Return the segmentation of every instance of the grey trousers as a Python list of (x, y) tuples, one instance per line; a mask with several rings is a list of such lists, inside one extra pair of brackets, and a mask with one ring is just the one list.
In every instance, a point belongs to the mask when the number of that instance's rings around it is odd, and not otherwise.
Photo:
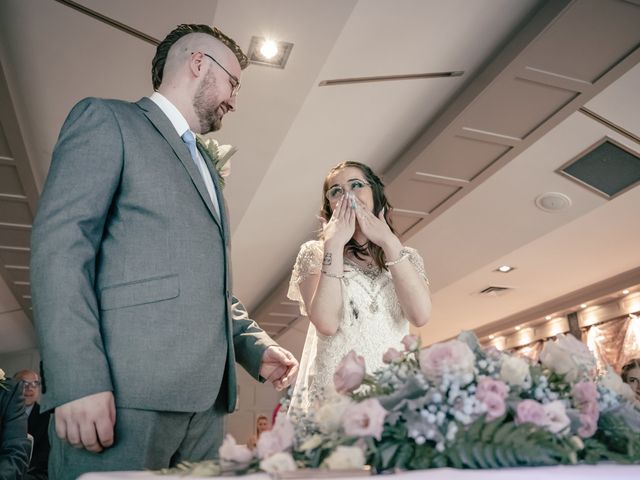
[(224, 412), (212, 406), (208, 411), (195, 413), (163, 412), (116, 408), (115, 445), (97, 454), (81, 449), (77, 449), (62, 441), (56, 436), (54, 415), (51, 416), (49, 431), (51, 446), (49, 461), (49, 480), (74, 480), (83, 473), (92, 472), (157, 469), (174, 466), (184, 460), (197, 461), (217, 458), (218, 450), (222, 440)]

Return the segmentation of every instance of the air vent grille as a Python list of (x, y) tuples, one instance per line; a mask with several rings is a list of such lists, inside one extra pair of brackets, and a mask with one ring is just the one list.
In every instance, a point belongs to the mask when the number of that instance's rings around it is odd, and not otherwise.
[(503, 295), (509, 292), (511, 289), (510, 287), (500, 286), (489, 286), (478, 292), (479, 295), (488, 296), (496, 296)]
[(580, 157), (561, 168), (559, 172), (564, 175), (591, 189), (607, 198), (611, 198), (631, 188), (640, 182), (640, 158), (625, 147), (609, 139), (605, 139)]

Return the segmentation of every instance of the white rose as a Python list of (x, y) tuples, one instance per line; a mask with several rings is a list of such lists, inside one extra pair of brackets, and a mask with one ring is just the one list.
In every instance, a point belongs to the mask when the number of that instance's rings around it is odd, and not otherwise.
[(546, 342), (540, 355), (540, 362), (546, 367), (559, 374), (564, 375), (566, 380), (571, 383), (577, 380), (580, 373), (590, 372), (595, 369), (596, 364), (595, 359), (585, 344), (578, 340), (571, 334), (559, 336), (554, 342)]
[(300, 445), (299, 450), (304, 451), (312, 450), (320, 446), (323, 442), (323, 436), (316, 434), (308, 438)]
[(4, 370), (0, 369), (0, 381), (2, 381), (6, 379), (5, 373)]
[(253, 457), (253, 453), (249, 448), (244, 445), (237, 445), (235, 438), (228, 433), (219, 449), (219, 457), (223, 460), (240, 463), (248, 463)]
[(566, 413), (565, 407), (562, 401), (558, 400), (542, 405), (547, 418), (545, 426), (551, 433), (558, 433), (562, 432), (570, 426), (570, 420)]
[(635, 394), (629, 385), (624, 382), (621, 378), (611, 367), (607, 367), (606, 373), (600, 378), (599, 383), (606, 388), (619, 395), (628, 401), (633, 402), (635, 398)]
[(528, 388), (531, 384), (531, 379), (529, 365), (524, 359), (513, 356), (505, 356), (502, 362), (500, 373), (500, 378), (510, 385)]
[(315, 417), (318, 424), (322, 431), (326, 433), (336, 432), (342, 426), (342, 416), (347, 406), (348, 406), (353, 402), (347, 397), (341, 395), (333, 398), (332, 401), (324, 403), (317, 411)]
[(297, 469), (296, 463), (290, 453), (284, 452), (279, 452), (265, 459), (260, 462), (260, 469), (268, 473), (289, 472)]
[(324, 460), (323, 465), (329, 469), (332, 470), (360, 469), (365, 465), (365, 457), (363, 451), (358, 447), (339, 446)]

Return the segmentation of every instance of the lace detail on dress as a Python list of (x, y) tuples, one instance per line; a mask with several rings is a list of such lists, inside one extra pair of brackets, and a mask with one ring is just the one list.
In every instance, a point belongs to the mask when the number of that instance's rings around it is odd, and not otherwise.
[(426, 282), (428, 286), (430, 283), (426, 273), (423, 259), (416, 249), (409, 247), (405, 247), (405, 250), (409, 252), (409, 260), (417, 271), (423, 278)]
[(321, 242), (316, 240), (306, 242), (302, 245), (299, 252), (291, 275), (287, 297), (299, 303), (300, 311), (302, 315), (307, 315), (305, 306), (300, 291), (300, 283), (310, 275), (319, 274), (322, 266), (323, 246)]

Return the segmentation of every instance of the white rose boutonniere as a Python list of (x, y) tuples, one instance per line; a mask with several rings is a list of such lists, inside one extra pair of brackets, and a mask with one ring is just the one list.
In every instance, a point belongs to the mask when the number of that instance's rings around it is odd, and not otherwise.
[(230, 162), (230, 158), (237, 150), (237, 148), (231, 145), (220, 145), (216, 139), (207, 139), (197, 134), (197, 141), (206, 153), (220, 177), (220, 183), (223, 188), (225, 184), (225, 178), (229, 176), (231, 168)]
[(0, 369), (0, 387), (6, 390), (7, 390), (7, 388), (5, 384), (6, 378), (6, 376), (4, 370)]

